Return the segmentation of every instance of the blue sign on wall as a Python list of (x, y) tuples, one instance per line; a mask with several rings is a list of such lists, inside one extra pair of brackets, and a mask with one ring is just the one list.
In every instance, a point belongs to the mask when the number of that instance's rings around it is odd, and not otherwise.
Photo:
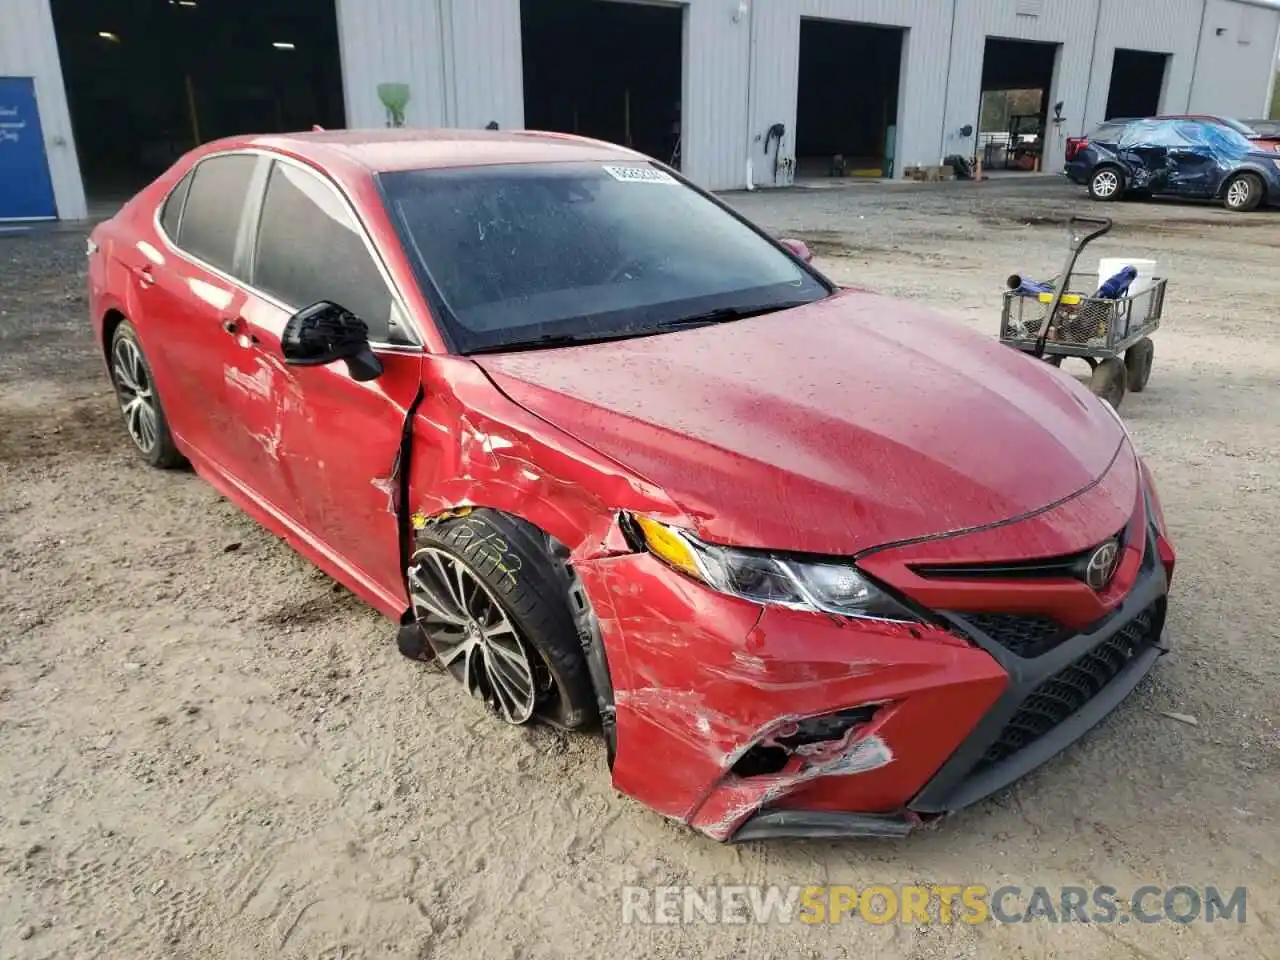
[(25, 77), (0, 77), (0, 220), (55, 219), (57, 212), (32, 79)]

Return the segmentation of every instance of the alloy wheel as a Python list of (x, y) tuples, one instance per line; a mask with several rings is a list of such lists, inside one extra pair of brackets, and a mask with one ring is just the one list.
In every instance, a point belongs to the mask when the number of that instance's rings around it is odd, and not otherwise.
[(1250, 197), (1251, 188), (1247, 179), (1243, 178), (1239, 178), (1229, 186), (1226, 199), (1229, 206), (1236, 208), (1245, 206), (1248, 202)]
[(523, 724), (531, 718), (542, 693), (550, 689), (550, 673), (532, 651), (492, 592), (472, 569), (456, 557), (429, 546), (417, 552), (408, 573), (411, 601), (416, 617), (442, 666), (461, 682), (472, 696), (480, 700), (509, 724)]
[(1119, 178), (1117, 174), (1110, 170), (1105, 170), (1098, 173), (1094, 179), (1094, 192), (1100, 197), (1110, 197), (1119, 189)]
[(121, 338), (114, 345), (112, 361), (112, 376), (127, 429), (136, 446), (145, 454), (150, 454), (157, 442), (159, 434), (154, 390), (139, 348), (135, 342), (128, 338)]

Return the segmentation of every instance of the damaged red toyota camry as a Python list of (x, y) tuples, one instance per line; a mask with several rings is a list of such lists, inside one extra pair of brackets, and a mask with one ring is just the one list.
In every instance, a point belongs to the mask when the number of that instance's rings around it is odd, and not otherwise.
[(436, 662), (503, 721), (602, 729), (616, 788), (716, 839), (902, 834), (1001, 789), (1078, 738), (1129, 693), (1161, 653), (1173, 554), (1154, 487), (1116, 414), (1068, 376), (911, 304), (830, 283), (795, 242), (777, 241), (665, 167), (619, 147), (555, 134), (386, 131), (268, 136), (219, 141), (191, 153), (93, 232), (89, 245), (92, 320), (133, 444), (157, 468), (189, 464), (213, 486), (399, 625), (401, 651)]

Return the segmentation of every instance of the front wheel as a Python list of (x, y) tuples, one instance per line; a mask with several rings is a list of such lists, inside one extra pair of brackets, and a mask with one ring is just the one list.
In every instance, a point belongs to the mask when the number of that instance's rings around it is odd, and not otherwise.
[(1245, 173), (1233, 177), (1226, 185), (1223, 196), (1223, 202), (1225, 207), (1230, 210), (1240, 212), (1252, 211), (1259, 206), (1263, 198), (1263, 186), (1261, 180), (1255, 174)]
[(1096, 170), (1090, 179), (1088, 188), (1090, 197), (1097, 201), (1113, 201), (1118, 199), (1123, 195), (1125, 182), (1123, 173), (1117, 168), (1108, 166)]
[(409, 592), (415, 618), (439, 664), (502, 721), (519, 726), (537, 717), (563, 728), (578, 729), (593, 723), (597, 715), (594, 690), (569, 601), (569, 585), (558, 562), (546, 548), (545, 536), (527, 523), (490, 510), (475, 510), (467, 515), (430, 523), (420, 532), (408, 572)]

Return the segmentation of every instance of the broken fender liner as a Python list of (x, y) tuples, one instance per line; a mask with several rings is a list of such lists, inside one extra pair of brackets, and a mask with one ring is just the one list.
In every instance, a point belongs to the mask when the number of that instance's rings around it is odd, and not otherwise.
[(776, 838), (805, 839), (871, 837), (894, 838), (904, 837), (924, 823), (918, 816), (909, 816), (849, 813), (823, 811), (766, 810), (755, 814), (729, 839), (733, 843)]

